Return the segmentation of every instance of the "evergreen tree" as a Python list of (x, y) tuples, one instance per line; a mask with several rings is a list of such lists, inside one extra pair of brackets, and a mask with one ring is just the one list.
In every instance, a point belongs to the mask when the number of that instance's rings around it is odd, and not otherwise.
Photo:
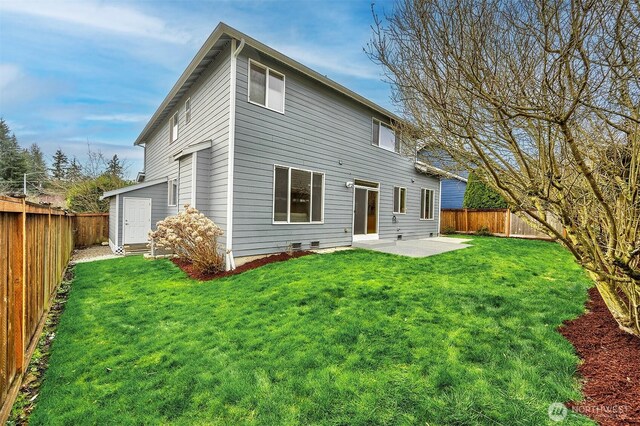
[(67, 170), (67, 174), (66, 176), (69, 181), (74, 182), (81, 180), (84, 176), (82, 167), (75, 156), (74, 156)]
[(491, 188), (486, 185), (479, 179), (475, 173), (471, 173), (469, 176), (466, 189), (463, 200), (463, 208), (479, 209), (506, 208), (507, 204), (503, 197)]
[(28, 169), (28, 173), (32, 174), (36, 176), (38, 180), (42, 180), (46, 179), (47, 175), (47, 168), (46, 163), (44, 158), (44, 154), (39, 146), (34, 142), (25, 152), (27, 156)]
[(115, 153), (111, 160), (108, 161), (107, 166), (105, 173), (118, 178), (123, 179), (124, 167), (121, 161)]
[(14, 134), (11, 134), (10, 129), (6, 122), (0, 118), (0, 183), (2, 183), (0, 190), (15, 191), (22, 189), (22, 184), (23, 174), (27, 172), (27, 160), (25, 154), (20, 148), (17, 139)]
[(51, 170), (53, 178), (59, 180), (65, 179), (67, 174), (68, 164), (68, 160), (67, 156), (63, 153), (61, 149), (58, 149), (55, 153), (53, 157), (53, 161)]

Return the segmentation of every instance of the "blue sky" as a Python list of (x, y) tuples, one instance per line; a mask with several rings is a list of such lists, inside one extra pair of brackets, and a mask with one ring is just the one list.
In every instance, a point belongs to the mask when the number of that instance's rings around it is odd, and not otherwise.
[[(38, 142), (49, 158), (58, 147), (83, 161), (88, 145), (110, 157), (116, 153), (130, 163), (129, 177), (142, 169), (143, 148), (133, 147), (133, 141), (217, 23), (223, 21), (391, 110), (389, 86), (382, 80), (381, 69), (367, 58), (363, 50), (371, 35), (371, 4), (370, 0), (264, 1), (100, 1), (96, 0), (56, 1), (0, 0), (0, 116), (6, 120), (23, 146)], [(378, 12), (391, 9), (390, 1), (377, 1), (375, 7)]]

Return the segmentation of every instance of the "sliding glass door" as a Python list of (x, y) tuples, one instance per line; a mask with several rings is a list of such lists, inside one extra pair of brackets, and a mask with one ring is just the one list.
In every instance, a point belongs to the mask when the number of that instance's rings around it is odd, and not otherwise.
[(354, 208), (353, 231), (353, 241), (372, 239), (378, 239), (378, 217), (379, 195), (379, 184), (366, 181), (356, 180), (354, 184)]

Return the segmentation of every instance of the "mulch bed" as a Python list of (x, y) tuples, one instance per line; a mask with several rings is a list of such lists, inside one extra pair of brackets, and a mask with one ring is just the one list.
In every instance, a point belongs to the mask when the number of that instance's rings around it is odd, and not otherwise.
[(589, 289), (590, 299), (587, 303), (588, 312), (574, 320), (565, 322), (559, 329), (560, 333), (572, 343), (583, 361), (577, 369), (584, 380), (583, 387), (584, 400), (580, 401), (570, 401), (565, 405), (574, 411), (586, 415), (604, 426), (640, 425), (640, 339), (620, 330), (596, 288)]
[(202, 273), (195, 271), (191, 263), (190, 262), (175, 258), (171, 259), (172, 262), (180, 268), (192, 278), (198, 280), (204, 281), (226, 277), (239, 274), (249, 270), (253, 269), (272, 263), (280, 262), (295, 258), (313, 254), (315, 254), (309, 251), (296, 251), (289, 254), (285, 252), (268, 256), (251, 261), (244, 264), (231, 271), (224, 271), (212, 273)]

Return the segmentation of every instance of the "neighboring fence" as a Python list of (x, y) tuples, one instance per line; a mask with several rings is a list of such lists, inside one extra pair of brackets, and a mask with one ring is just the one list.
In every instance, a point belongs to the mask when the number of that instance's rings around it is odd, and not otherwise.
[[(464, 233), (473, 233), (484, 228), (494, 235), (522, 238), (551, 239), (548, 235), (537, 230), (524, 220), (512, 212), (508, 209), (441, 209), (440, 232), (443, 233), (454, 231)], [(549, 220), (558, 232), (563, 232), (563, 228), (559, 221), (551, 217)]]
[(103, 222), (105, 215), (75, 215), (56, 209), (27, 202), (23, 199), (0, 196), (0, 424), (4, 424), (18, 392), (22, 377), (37, 343), (55, 292), (70, 258), (74, 245), (74, 240), (84, 245), (101, 240), (109, 233)]
[(109, 227), (109, 213), (79, 213), (74, 215), (74, 246), (79, 247), (88, 246), (108, 241)]

